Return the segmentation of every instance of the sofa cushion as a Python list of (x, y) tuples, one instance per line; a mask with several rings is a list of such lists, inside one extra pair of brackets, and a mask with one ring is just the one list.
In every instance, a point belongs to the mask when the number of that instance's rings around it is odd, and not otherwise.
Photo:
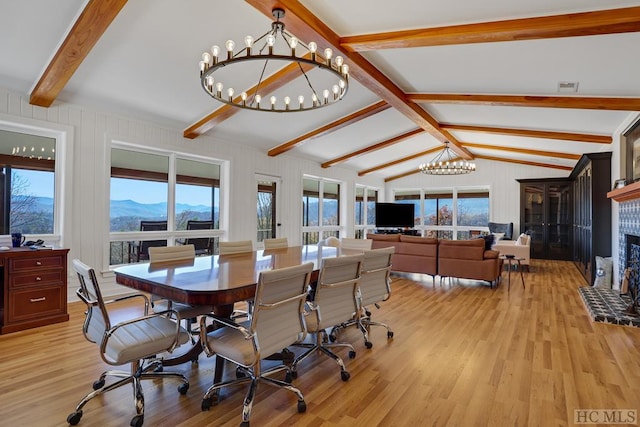
[(483, 260), (485, 249), (484, 239), (472, 239), (470, 240), (439, 240), (438, 253), (439, 258), (444, 258), (462, 260)]
[(430, 244), (437, 244), (439, 239), (435, 238), (417, 236), (405, 235), (400, 235), (400, 241), (403, 242), (411, 243)]
[(376, 241), (382, 241), (399, 242), (400, 240), (400, 234), (380, 234), (368, 233), (367, 235), (367, 239), (370, 239)]
[(478, 239), (483, 239), (484, 241), (485, 250), (490, 250), (492, 245), (494, 244), (495, 239), (493, 234), (487, 234), (489, 235), (479, 236)]

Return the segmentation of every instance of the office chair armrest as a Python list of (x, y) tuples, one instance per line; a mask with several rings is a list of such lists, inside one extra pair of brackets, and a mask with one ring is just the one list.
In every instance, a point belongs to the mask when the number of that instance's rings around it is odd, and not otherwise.
[(214, 314), (206, 314), (201, 316), (200, 321), (200, 327), (202, 342), (206, 342), (206, 335), (210, 330), (207, 329), (206, 319), (210, 318), (221, 325), (235, 329), (239, 331), (243, 334), (244, 338), (248, 340), (254, 338), (254, 335), (244, 326), (226, 317), (218, 316)]
[(108, 300), (104, 301), (105, 305), (128, 300), (136, 298), (142, 298), (144, 302), (144, 315), (148, 315), (149, 311), (149, 306), (150, 304), (149, 299), (146, 295), (138, 293), (137, 294), (133, 294), (115, 298)]

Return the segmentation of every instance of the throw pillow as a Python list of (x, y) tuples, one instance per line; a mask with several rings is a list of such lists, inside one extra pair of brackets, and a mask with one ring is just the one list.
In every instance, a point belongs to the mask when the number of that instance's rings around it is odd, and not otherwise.
[(490, 234), (488, 235), (477, 237), (480, 239), (484, 239), (485, 243), (485, 250), (491, 250), (491, 246), (493, 245), (494, 241), (494, 236)]
[(515, 245), (525, 245), (527, 244), (528, 236), (524, 233), (520, 235), (516, 241)]
[(602, 288), (611, 289), (612, 285), (613, 259), (610, 257), (604, 257), (596, 256), (596, 273), (593, 288)]
[(505, 233), (493, 233), (494, 238), (494, 242), (496, 242), (503, 239), (505, 235)]

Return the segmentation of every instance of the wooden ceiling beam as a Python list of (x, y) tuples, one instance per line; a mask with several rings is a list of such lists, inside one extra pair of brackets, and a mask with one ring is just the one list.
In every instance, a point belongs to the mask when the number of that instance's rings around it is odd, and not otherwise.
[(45, 107), (50, 107), (77, 69), (112, 22), (127, 2), (127, 0), (90, 0), (85, 7), (43, 73), (30, 95), (29, 104)]
[(463, 44), (541, 39), (622, 33), (640, 31), (640, 7), (623, 8), (557, 15), (459, 25), (349, 36), (340, 38), (340, 44), (343, 49), (351, 52), (390, 49)]
[(341, 118), (337, 120), (277, 146), (268, 151), (268, 156), (276, 156), (284, 153), (299, 145), (303, 144), (311, 139), (321, 137), (348, 126), (378, 113), (386, 110), (392, 106), (384, 101), (380, 101), (358, 111)]
[(573, 160), (580, 160), (581, 155), (569, 153), (558, 152), (542, 150), (537, 150), (514, 147), (509, 147), (492, 145), (472, 143), (465, 143), (464, 144), (466, 147), (484, 149), (504, 151), (514, 153), (555, 158), (559, 158)]
[(422, 133), (425, 129), (419, 128), (404, 133), (376, 144), (364, 148), (345, 155), (328, 161), (321, 164), (321, 168), (327, 168), (343, 162), (353, 158), (385, 148), (400, 142), (406, 139)]
[[(225, 104), (201, 119), (184, 130), (182, 135), (186, 138), (193, 139), (205, 133), (237, 113), (242, 109)], [(301, 76), (300, 66), (306, 72), (313, 68), (312, 64), (304, 63), (290, 63), (270, 76), (263, 80), (260, 84), (261, 95), (266, 99), (265, 94), (269, 94), (282, 87), (296, 78)], [(256, 92), (258, 88), (256, 85), (246, 90), (247, 96), (253, 96)], [(240, 103), (240, 95), (233, 99), (235, 103)]]
[(584, 109), (612, 110), (617, 111), (640, 111), (640, 98), (626, 97), (593, 97), (571, 96), (547, 96), (525, 95), (498, 95), (476, 94), (453, 94), (431, 93), (407, 93), (407, 99), (418, 103), (457, 104), (475, 104), (480, 105), (503, 106)]
[(379, 170), (383, 169), (424, 156), (438, 151), (442, 151), (442, 147), (437, 147), (408, 156), (389, 162), (366, 169), (358, 172), (358, 176), (363, 176)]
[(589, 134), (562, 132), (507, 128), (482, 126), (453, 124), (447, 123), (441, 123), (440, 126), (445, 129), (452, 131), (460, 131), (482, 133), (511, 135), (514, 136), (548, 139), (565, 140), (590, 143), (608, 144), (612, 144), (612, 136), (608, 135)]
[(252, 6), (271, 19), (273, 7), (280, 7), (285, 9), (286, 15), (281, 20), (289, 31), (300, 39), (309, 41), (314, 40), (319, 46), (330, 47), (336, 51), (342, 52), (350, 67), (350, 77), (354, 79), (391, 105), (421, 128), (428, 132), (441, 142), (450, 142), (452, 150), (465, 159), (472, 159), (472, 155), (448, 132), (440, 128), (436, 119), (415, 103), (407, 101), (405, 93), (384, 74), (374, 66), (359, 53), (345, 51), (340, 45), (340, 40), (339, 36), (301, 4), (298, 0), (245, 0)]

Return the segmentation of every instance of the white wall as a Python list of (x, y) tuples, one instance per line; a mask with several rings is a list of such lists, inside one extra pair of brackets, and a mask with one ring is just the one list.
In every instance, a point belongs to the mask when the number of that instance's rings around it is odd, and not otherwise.
[[(103, 270), (102, 260), (108, 248), (108, 233), (109, 221), (107, 188), (110, 170), (106, 160), (110, 141), (114, 140), (178, 152), (218, 159), (229, 162), (230, 189), (228, 211), (231, 211), (227, 238), (231, 240), (256, 239), (256, 173), (280, 177), (282, 181), (280, 215), (282, 226), (281, 234), (294, 244), (301, 244), (301, 213), (302, 175), (307, 174), (345, 182), (343, 200), (353, 200), (355, 183), (384, 189), (384, 180), (374, 177), (358, 177), (355, 171), (337, 167), (322, 169), (318, 163), (285, 155), (271, 157), (250, 147), (204, 136), (191, 140), (182, 137), (182, 129), (170, 129), (158, 124), (133, 119), (106, 112), (97, 111), (79, 106), (56, 102), (51, 108), (43, 108), (28, 104), (28, 95), (15, 93), (0, 87), (0, 113), (19, 122), (29, 121), (46, 127), (47, 123), (67, 125), (73, 128), (73, 159), (71, 167), (74, 178), (65, 211), (70, 213), (71, 218), (65, 218), (65, 223), (71, 224), (63, 241), (70, 248), (69, 259), (80, 258), (103, 274), (101, 278), (105, 294), (112, 295), (127, 291), (114, 283), (113, 274)], [(353, 234), (353, 204), (347, 203), (341, 218), (348, 234)], [(69, 300), (74, 300), (77, 285), (76, 278), (69, 268)]]

